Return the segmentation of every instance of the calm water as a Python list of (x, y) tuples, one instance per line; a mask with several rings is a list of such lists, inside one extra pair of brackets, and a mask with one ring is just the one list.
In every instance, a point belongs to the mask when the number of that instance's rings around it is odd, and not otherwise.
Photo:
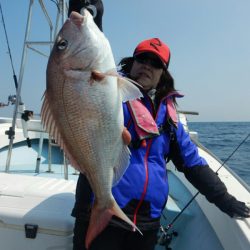
[[(250, 122), (192, 122), (194, 123), (189, 122), (189, 129), (198, 132), (200, 142), (206, 147), (220, 159), (224, 162), (229, 156), (244, 139), (249, 135), (250, 131)], [(244, 142), (226, 163), (226, 165), (232, 169), (237, 174), (250, 186), (250, 137)]]

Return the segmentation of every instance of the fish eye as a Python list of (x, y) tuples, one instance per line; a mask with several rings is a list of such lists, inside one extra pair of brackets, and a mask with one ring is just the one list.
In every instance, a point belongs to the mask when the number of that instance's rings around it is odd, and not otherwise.
[(57, 44), (57, 48), (60, 50), (65, 50), (66, 49), (68, 45), (68, 41), (64, 39), (61, 39)]

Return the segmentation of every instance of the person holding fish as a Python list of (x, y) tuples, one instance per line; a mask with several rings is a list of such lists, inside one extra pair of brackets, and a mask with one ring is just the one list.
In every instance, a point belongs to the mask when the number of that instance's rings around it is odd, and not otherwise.
[[(157, 236), (160, 226), (160, 218), (168, 198), (169, 186), (166, 168), (166, 161), (171, 160), (179, 171), (183, 172), (188, 181), (192, 184), (206, 197), (209, 202), (213, 203), (222, 211), (232, 217), (250, 217), (250, 211), (244, 202), (239, 201), (233, 196), (228, 193), (225, 185), (209, 167), (207, 163), (199, 154), (196, 146), (185, 131), (182, 124), (178, 121), (176, 113), (176, 99), (183, 96), (176, 91), (173, 78), (168, 70), (170, 59), (170, 49), (160, 38), (150, 38), (139, 43), (130, 57), (123, 58), (120, 63), (120, 75), (110, 71), (103, 73), (102, 69), (80, 72), (80, 65), (74, 65), (79, 58), (64, 64), (64, 69), (71, 80), (68, 91), (64, 79), (64, 90), (60, 90), (53, 98), (51, 93), (53, 84), (47, 89), (43, 111), (43, 119), (46, 128), (50, 128), (59, 143), (69, 157), (72, 164), (81, 172), (78, 179), (76, 190), (76, 199), (72, 214), (75, 220), (73, 243), (73, 250), (89, 249), (94, 250), (153, 250), (157, 242)], [(96, 186), (98, 166), (92, 175), (90, 170), (81, 166), (81, 155), (85, 151), (74, 152), (74, 148), (78, 141), (70, 144), (67, 140), (67, 132), (72, 129), (72, 135), (69, 139), (80, 137), (81, 131), (74, 138), (74, 133), (80, 126), (73, 128), (73, 123), (67, 128), (69, 116), (76, 111), (80, 110), (69, 101), (66, 108), (71, 107), (63, 120), (63, 126), (59, 124), (65, 108), (60, 113), (56, 113), (60, 106), (50, 104), (58, 95), (67, 90), (67, 95), (63, 96), (65, 104), (72, 93), (83, 93), (73, 100), (75, 102), (83, 96), (88, 99), (94, 87), (98, 91), (107, 85), (106, 78), (117, 80), (120, 87), (124, 84), (128, 89), (117, 96), (128, 95), (129, 91), (133, 92), (132, 98), (124, 98), (120, 101), (122, 106), (124, 120), (123, 124), (124, 128), (119, 130), (119, 143), (117, 147), (123, 152), (117, 159), (115, 151), (110, 149), (109, 155), (115, 166), (111, 170), (111, 175), (107, 176), (105, 180), (111, 176), (113, 180), (112, 194), (106, 193), (106, 185), (110, 184), (104, 181), (102, 185)], [(79, 15), (82, 8), (87, 8), (94, 17), (94, 21), (102, 32), (102, 26), (103, 4), (101, 0), (93, 0), (85, 1), (69, 0), (69, 11), (70, 19), (66, 24), (53, 53), (63, 52), (69, 44), (69, 39), (66, 41), (68, 28), (74, 29), (74, 25), (79, 28), (74, 31), (79, 32), (82, 23), (87, 19), (87, 24), (97, 32), (88, 14), (83, 10), (83, 16)], [(102, 137), (101, 131), (93, 130), (93, 140), (87, 139), (83, 150), (88, 152), (86, 163), (90, 168), (96, 160), (87, 158), (100, 144), (94, 144), (94, 148), (87, 151), (95, 137)], [(91, 103), (92, 111), (84, 110), (87, 119), (81, 121), (82, 126), (94, 117), (95, 103)], [(96, 157), (101, 166), (104, 155), (102, 149), (110, 144), (106, 143), (96, 151)], [(81, 90), (81, 86), (77, 81), (88, 75), (87, 85), (85, 92)], [(103, 202), (102, 192), (110, 197), (101, 209), (99, 205)], [(128, 164), (124, 170), (119, 168), (119, 160)], [(131, 158), (127, 161), (127, 150), (124, 151), (124, 145), (129, 148)], [(105, 122), (101, 121), (100, 130), (105, 129)], [(96, 111), (106, 105), (106, 98)], [(51, 60), (48, 68), (52, 67), (56, 60)], [(133, 83), (131, 87), (127, 81), (128, 77)], [(93, 128), (88, 126), (84, 133), (86, 133)], [(58, 115), (55, 123), (51, 117)], [(50, 73), (54, 76), (57, 68)], [(115, 93), (108, 98), (115, 98)], [(108, 121), (114, 119), (111, 115)], [(107, 128), (106, 134), (110, 132)], [(101, 34), (97, 34), (103, 39)], [(73, 65), (76, 69), (74, 73)], [(81, 118), (81, 113), (77, 116)], [(70, 62), (73, 66), (69, 67)], [(54, 83), (58, 84), (59, 80)]]

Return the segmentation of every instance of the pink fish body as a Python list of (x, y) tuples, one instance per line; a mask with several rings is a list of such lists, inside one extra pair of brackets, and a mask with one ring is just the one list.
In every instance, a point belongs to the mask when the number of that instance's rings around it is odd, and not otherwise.
[(107, 39), (95, 24), (91, 15), (88, 11), (84, 10), (83, 16), (75, 12), (71, 14), (70, 18), (66, 21), (58, 35), (49, 59), (47, 69), (47, 85), (42, 108), (42, 122), (45, 128), (65, 152), (72, 165), (81, 172), (85, 174), (89, 181), (95, 196), (91, 217), (85, 244), (87, 249), (91, 242), (106, 226), (113, 215), (120, 217), (134, 228), (137, 228), (126, 215), (120, 209), (112, 195), (111, 189), (114, 184), (118, 182), (129, 164), (130, 153), (122, 138), (123, 126), (123, 115), (122, 102), (135, 99), (141, 96), (140, 92), (136, 86), (127, 80), (118, 76), (115, 72), (115, 64), (111, 48)]

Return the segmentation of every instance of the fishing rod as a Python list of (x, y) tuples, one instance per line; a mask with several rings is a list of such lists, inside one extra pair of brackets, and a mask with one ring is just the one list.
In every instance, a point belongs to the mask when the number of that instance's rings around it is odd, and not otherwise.
[[(173, 236), (177, 236), (178, 235), (177, 232), (172, 232), (174, 233), (170, 234), (167, 233), (169, 229), (173, 227), (173, 225), (176, 221), (183, 213), (189, 206), (193, 201), (199, 194), (200, 192), (198, 191), (187, 203), (183, 208), (174, 218), (168, 225), (168, 226), (164, 228), (163, 226), (160, 227), (161, 235), (158, 240), (158, 244), (167, 246), (166, 247), (166, 249), (171, 249), (167, 247), (169, 245), (171, 241)], [(218, 174), (218, 172), (225, 164), (235, 153), (247, 140), (250, 136), (250, 132), (239, 144), (232, 152), (224, 161), (216, 171), (215, 173)], [(165, 215), (164, 218), (166, 219)]]
[(9, 41), (8, 37), (5, 23), (4, 18), (2, 7), (0, 2), (0, 8), (3, 26), (5, 34), (6, 43), (7, 43), (8, 52), (11, 64), (13, 75), (14, 82), (16, 91), (15, 100), (15, 107), (12, 122), (12, 126), (8, 129), (10, 130), (5, 131), (5, 134), (8, 135), (9, 140), (9, 144), (7, 160), (6, 165), (6, 172), (8, 172), (9, 168), (11, 155), (12, 151), (13, 143), (15, 134), (15, 130), (17, 115), (17, 110), (18, 106), (21, 102), (21, 98), (19, 92), (20, 92), (19, 89), (17, 78), (15, 72), (12, 56), (12, 54), (10, 48)]
[(15, 72), (13, 63), (12, 56), (10, 49), (8, 37), (5, 24), (3, 13), (1, 3), (0, 4), (0, 8), (2, 20), (4, 30), (5, 34), (6, 41), (7, 43), (8, 51), (11, 63), (12, 70), (13, 72), (13, 76), (16, 90), (18, 87), (17, 78)]

